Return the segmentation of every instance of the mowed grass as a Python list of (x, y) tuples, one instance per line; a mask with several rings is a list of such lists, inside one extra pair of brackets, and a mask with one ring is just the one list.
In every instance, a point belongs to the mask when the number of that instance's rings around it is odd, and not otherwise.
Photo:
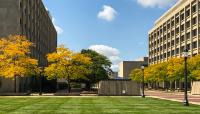
[(192, 105), (188, 107), (182, 106), (182, 103), (175, 102), (150, 98), (130, 97), (0, 97), (0, 114), (200, 114), (200, 106), (196, 105)]

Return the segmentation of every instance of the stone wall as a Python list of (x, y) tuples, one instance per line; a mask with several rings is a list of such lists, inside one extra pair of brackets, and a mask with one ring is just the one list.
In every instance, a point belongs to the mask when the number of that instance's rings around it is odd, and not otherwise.
[(101, 81), (99, 84), (99, 88), (98, 93), (99, 95), (112, 96), (139, 96), (140, 94), (140, 84), (134, 81), (124, 80), (111, 80), (107, 81)]
[(194, 95), (200, 95), (200, 81), (196, 81), (192, 83), (192, 87), (191, 94)]

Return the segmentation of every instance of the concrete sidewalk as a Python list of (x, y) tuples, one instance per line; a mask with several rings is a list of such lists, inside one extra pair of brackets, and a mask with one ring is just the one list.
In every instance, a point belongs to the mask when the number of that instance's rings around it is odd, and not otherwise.
[[(146, 96), (149, 97), (157, 98), (162, 99), (174, 101), (183, 102), (184, 97), (184, 93), (182, 92), (173, 92), (157, 91), (145, 91)], [(192, 95), (188, 94), (189, 102), (189, 103), (194, 104), (200, 105), (200, 95)]]

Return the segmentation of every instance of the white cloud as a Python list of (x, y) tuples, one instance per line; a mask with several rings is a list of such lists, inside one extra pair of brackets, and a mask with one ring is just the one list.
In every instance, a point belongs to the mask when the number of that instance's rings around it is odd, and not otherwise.
[(102, 11), (99, 12), (97, 16), (99, 19), (104, 19), (102, 20), (110, 21), (114, 20), (116, 15), (117, 15), (117, 11), (113, 8), (111, 6), (105, 5), (104, 4)]
[(58, 34), (62, 34), (63, 33), (63, 29), (59, 26), (56, 24), (56, 21), (54, 17), (53, 16), (52, 21), (56, 30)]
[(119, 58), (120, 54), (120, 53), (118, 49), (111, 47), (103, 45), (93, 45), (89, 47), (89, 49), (93, 50), (109, 58), (112, 63), (111, 69), (114, 71), (118, 71), (119, 67), (120, 66), (118, 66), (121, 61), (122, 61), (120, 57)]
[(137, 0), (138, 3), (144, 7), (156, 7), (163, 8), (163, 7), (171, 5), (178, 1), (179, 0)]

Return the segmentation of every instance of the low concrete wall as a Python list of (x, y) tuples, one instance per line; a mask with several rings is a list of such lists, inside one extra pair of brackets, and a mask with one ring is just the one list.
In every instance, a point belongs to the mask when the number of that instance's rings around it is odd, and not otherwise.
[(194, 95), (200, 95), (200, 81), (196, 81), (192, 83), (192, 87), (191, 94)]
[(99, 86), (98, 95), (107, 96), (139, 96), (140, 94), (140, 84), (134, 81), (126, 80), (110, 80), (108, 81), (101, 81), (99, 84)]
[[(15, 86), (14, 79), (8, 78), (6, 78), (0, 77), (0, 94), (3, 93), (13, 93), (15, 92), (14, 88)], [(28, 87), (30, 82), (30, 78), (28, 77), (17, 77), (16, 80), (16, 87), (17, 93), (22, 92), (26, 92), (29, 87)]]

